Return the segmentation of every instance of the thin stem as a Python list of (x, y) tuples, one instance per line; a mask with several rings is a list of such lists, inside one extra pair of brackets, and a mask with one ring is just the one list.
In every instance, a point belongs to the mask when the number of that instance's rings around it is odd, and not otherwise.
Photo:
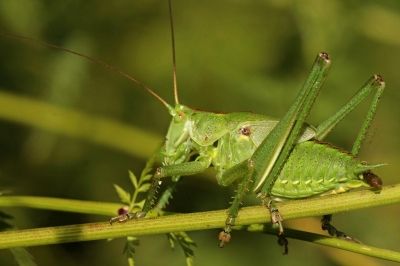
[(50, 210), (70, 212), (90, 214), (109, 216), (114, 216), (117, 212), (119, 208), (124, 204), (120, 203), (116, 203), (96, 202), (76, 200), (65, 199), (45, 197), (23, 196), (0, 196), (0, 207), (26, 207), (30, 208)]
[[(334, 237), (325, 236), (318, 234), (296, 230), (295, 229), (285, 228), (285, 235), (289, 238), (306, 241), (312, 243), (332, 247), (357, 253), (369, 256), (392, 261), (400, 262), (400, 253), (388, 250), (378, 248), (370, 246), (358, 244), (353, 242), (340, 240)], [(232, 229), (241, 230), (245, 230), (250, 232), (271, 234), (272, 235), (277, 235), (278, 230), (275, 229), (267, 225), (260, 224), (256, 225), (252, 225), (243, 227), (235, 227)]]

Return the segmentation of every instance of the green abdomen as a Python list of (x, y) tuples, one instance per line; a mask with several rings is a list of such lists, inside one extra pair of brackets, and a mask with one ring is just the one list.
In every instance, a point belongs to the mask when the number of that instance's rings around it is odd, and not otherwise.
[(319, 195), (323, 195), (333, 193), (340, 193), (363, 185), (370, 186), (364, 182), (362, 174), (354, 174), (356, 168), (364, 165), (352, 155), (325, 144), (312, 141), (308, 141), (295, 145), (294, 149), (290, 155), (272, 189), (271, 196), (283, 199), (289, 199), (302, 198)]

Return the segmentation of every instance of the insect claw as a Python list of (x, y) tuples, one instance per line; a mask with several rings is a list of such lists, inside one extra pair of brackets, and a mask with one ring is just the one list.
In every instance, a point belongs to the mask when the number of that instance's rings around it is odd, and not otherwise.
[(110, 225), (114, 225), (112, 224), (116, 221), (119, 221), (119, 216), (115, 217), (114, 217), (109, 220)]
[(340, 238), (347, 241), (352, 242), (359, 244), (363, 244), (362, 242), (355, 238), (345, 235), (345, 236), (344, 238)]
[(225, 244), (226, 243), (230, 241), (231, 237), (230, 233), (229, 232), (225, 232), (225, 230), (223, 231), (221, 231), (218, 238), (220, 238), (218, 239), (222, 241), (221, 242), (218, 246), (219, 248), (223, 248)]
[(278, 235), (278, 243), (280, 246), (284, 246), (285, 247), (283, 255), (287, 255), (288, 253), (288, 243), (289, 245), (288, 241), (283, 234), (284, 233)]
[(144, 218), (146, 216), (146, 212), (141, 211), (134, 213), (129, 213), (121, 215), (114, 217), (109, 220), (111, 226), (113, 223), (117, 221), (121, 223), (121, 222), (125, 222), (129, 220), (134, 219)]

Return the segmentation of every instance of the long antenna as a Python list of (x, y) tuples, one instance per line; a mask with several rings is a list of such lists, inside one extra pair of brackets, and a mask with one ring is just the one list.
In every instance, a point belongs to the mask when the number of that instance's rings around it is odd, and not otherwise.
[(169, 5), (170, 23), (171, 28), (172, 46), (173, 64), (173, 68), (174, 86), (174, 93), (175, 103), (178, 104), (179, 104), (178, 95), (177, 84), (177, 80), (176, 61), (175, 45), (174, 34), (174, 29), (173, 22), (172, 9), (171, 0), (168, 0)]
[(7, 33), (4, 33), (0, 32), (0, 35), (24, 41), (27, 41), (45, 46), (68, 52), (76, 55), (90, 60), (101, 65), (110, 69), (116, 72), (134, 82), (146, 90), (150, 93), (161, 102), (169, 109), (170, 105), (158, 95), (153, 91), (143, 84), (122, 71), (112, 66), (107, 64), (104, 62), (90, 57), (85, 55), (65, 48), (55, 45), (40, 41), (26, 37), (21, 36)]

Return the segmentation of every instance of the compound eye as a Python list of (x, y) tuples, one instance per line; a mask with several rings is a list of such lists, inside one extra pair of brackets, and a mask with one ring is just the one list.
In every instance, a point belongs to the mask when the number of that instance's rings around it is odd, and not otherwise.
[(186, 114), (183, 112), (178, 112), (174, 117), (174, 122), (177, 123), (181, 122), (182, 121), (186, 118)]

